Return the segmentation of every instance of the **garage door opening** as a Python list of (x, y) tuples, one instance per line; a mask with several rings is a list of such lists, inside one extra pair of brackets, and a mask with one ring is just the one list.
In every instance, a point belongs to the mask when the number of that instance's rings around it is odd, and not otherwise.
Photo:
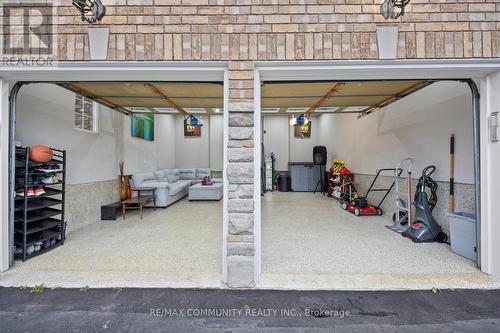
[[(205, 82), (111, 81), (83, 82), (32, 83), (21, 87), (16, 99), (16, 175), (12, 232), (14, 264), (2, 280), (2, 285), (37, 285), (75, 287), (87, 286), (96, 287), (195, 287), (219, 287), (222, 281), (223, 175), (223, 135), (224, 95), (223, 82)], [(50, 147), (55, 157), (46, 163), (36, 162), (36, 145)]]
[[(393, 224), (392, 216), (396, 209), (393, 171), (381, 172), (370, 192), (366, 200), (375, 206), (381, 215), (359, 216), (343, 209), (340, 199), (348, 195), (351, 201), (365, 196), (380, 169), (395, 169), (399, 162), (407, 158), (413, 158), (411, 198), (413, 202), (419, 177), (426, 166), (435, 166), (436, 202), (431, 214), (442, 229), (450, 238), (455, 250), (462, 245), (474, 251), (478, 248), (476, 226), (468, 226), (465, 242), (457, 232), (451, 233), (448, 214), (450, 210), (450, 185), (454, 188), (454, 203), (451, 213), (464, 212), (474, 214), (476, 206), (473, 129), (471, 90), (465, 82), (434, 80), (401, 80), (349, 81), (265, 81), (260, 90), (262, 142), (261, 186), (263, 194), (261, 202), (261, 248), (262, 262), (260, 286), (305, 289), (416, 289), (437, 287), (460, 288), (494, 286), (499, 284), (478, 269), (476, 260), (469, 260), (451, 251), (450, 244), (435, 242), (418, 244), (385, 227)], [(312, 152), (318, 146), (326, 150), (326, 162), (315, 163)], [(450, 174), (450, 135), (455, 139), (454, 175)], [(405, 179), (399, 179), (401, 193), (407, 192)]]

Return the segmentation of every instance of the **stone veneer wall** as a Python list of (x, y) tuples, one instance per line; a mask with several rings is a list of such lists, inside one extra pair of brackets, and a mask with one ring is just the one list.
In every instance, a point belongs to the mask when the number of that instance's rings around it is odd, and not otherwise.
[(92, 223), (100, 221), (100, 209), (101, 205), (108, 204), (114, 202), (119, 201), (119, 184), (118, 180), (79, 184), (66, 184), (66, 212), (65, 219), (67, 223), (67, 233), (73, 232)]
[(227, 154), (229, 163), (228, 170), (228, 178), (229, 182), (228, 195), (228, 232), (227, 239), (228, 287), (248, 287), (254, 285), (254, 256), (255, 252), (254, 235), (254, 128), (253, 105), (242, 103), (229, 103), (229, 117), (228, 149)]
[[(438, 189), (437, 193), (438, 199), (438, 203), (434, 209), (433, 216), (443, 229), (445, 233), (449, 234), (449, 227), (447, 214), (449, 207), (449, 182), (438, 182)], [(475, 213), (475, 188), (474, 184), (455, 183), (455, 212), (463, 211), (471, 213)], [(374, 177), (373, 175), (357, 174), (354, 177), (358, 192), (364, 196)], [(382, 205), (382, 210), (392, 224), (392, 216), (395, 210), (395, 192), (393, 189)], [(377, 182), (380, 186), (389, 187), (393, 181), (393, 177), (381, 177)], [(370, 203), (378, 203), (382, 196), (381, 193), (373, 192), (370, 196)], [(401, 190), (406, 193), (407, 188), (405, 180), (400, 181)], [(419, 179), (413, 179), (412, 197), (415, 193), (415, 188)]]

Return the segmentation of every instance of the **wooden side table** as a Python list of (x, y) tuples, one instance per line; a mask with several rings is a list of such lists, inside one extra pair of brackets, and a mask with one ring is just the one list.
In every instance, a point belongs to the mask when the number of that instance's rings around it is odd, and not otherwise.
[(141, 198), (141, 192), (152, 192), (152, 196), (154, 196), (155, 197), (154, 204), (156, 207), (156, 188), (149, 188), (143, 187), (145, 188), (132, 188), (131, 190), (132, 192), (136, 192), (138, 193), (138, 197)]
[[(132, 191), (138, 192), (138, 196), (125, 200), (121, 202), (122, 208), (123, 219), (125, 219), (126, 210), (131, 209), (140, 209), (140, 215), (141, 219), (143, 218), (144, 206), (152, 201), (156, 211), (156, 188), (141, 188), (139, 189), (132, 189)], [(152, 195), (144, 195), (140, 193), (143, 191), (148, 192), (152, 192)]]

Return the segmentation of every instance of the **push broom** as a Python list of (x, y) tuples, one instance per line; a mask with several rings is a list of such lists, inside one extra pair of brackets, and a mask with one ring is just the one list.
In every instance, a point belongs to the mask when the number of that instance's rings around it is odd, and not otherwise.
[(450, 176), (449, 185), (450, 189), (449, 200), (449, 212), (454, 212), (454, 162), (455, 140), (455, 135), (451, 133), (450, 138)]

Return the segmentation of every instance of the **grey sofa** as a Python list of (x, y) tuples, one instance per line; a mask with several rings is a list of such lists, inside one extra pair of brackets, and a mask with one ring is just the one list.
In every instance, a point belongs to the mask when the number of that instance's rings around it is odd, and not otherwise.
[[(166, 207), (188, 195), (188, 191), (189, 187), (202, 181), (205, 176), (211, 176), (211, 170), (208, 168), (186, 168), (182, 169), (165, 169), (149, 173), (133, 174), (130, 181), (132, 188), (156, 188), (156, 203), (157, 207)], [(214, 178), (213, 180), (218, 183), (222, 183), (222, 179)], [(133, 196), (138, 195), (134, 191)], [(141, 192), (144, 194), (149, 194), (146, 192)]]

